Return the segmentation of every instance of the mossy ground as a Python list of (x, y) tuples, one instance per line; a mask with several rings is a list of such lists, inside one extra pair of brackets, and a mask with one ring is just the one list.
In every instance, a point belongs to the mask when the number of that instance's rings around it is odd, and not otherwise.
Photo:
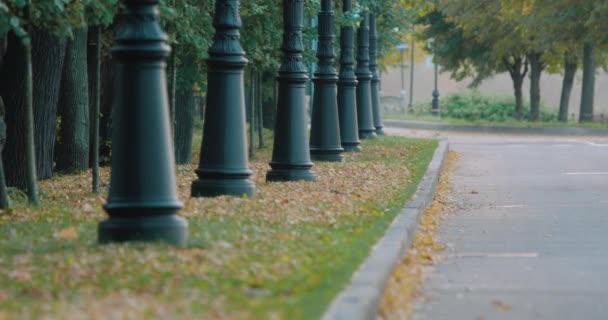
[[(415, 140), (397, 137), (381, 137), (373, 141), (364, 141), (362, 154), (348, 154), (344, 163), (317, 163), (314, 168), (318, 178), (316, 182), (266, 183), (264, 179), (270, 156), (269, 149), (259, 151), (251, 164), (258, 193), (255, 198), (224, 197), (197, 199), (189, 198), (190, 183), (195, 179), (194, 164), (177, 167), (179, 195), (186, 205), (181, 213), (189, 222), (190, 241), (187, 248), (179, 249), (160, 244), (98, 245), (96, 227), (106, 214), (100, 209), (106, 196), (90, 194), (90, 173), (61, 176), (40, 183), (42, 205), (40, 209), (31, 208), (23, 201), (16, 201), (12, 210), (0, 215), (0, 319), (148, 319), (316, 319), (320, 316), (336, 294), (347, 285), (352, 273), (368, 254), (370, 249), (415, 190), (427, 167), (437, 145), (434, 140)], [(107, 191), (109, 172), (107, 168), (101, 171), (103, 189)]]

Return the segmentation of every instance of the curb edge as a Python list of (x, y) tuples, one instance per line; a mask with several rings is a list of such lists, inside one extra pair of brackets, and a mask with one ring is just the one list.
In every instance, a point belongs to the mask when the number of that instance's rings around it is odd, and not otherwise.
[(509, 134), (527, 134), (550, 135), (598, 136), (603, 136), (608, 135), (608, 129), (599, 128), (553, 127), (525, 127), (503, 126), (494, 126), (482, 125), (478, 126), (470, 125), (446, 124), (422, 121), (400, 120), (389, 120), (387, 119), (382, 121), (387, 126), (399, 128), (425, 130), (453, 131), (462, 132)]
[(420, 182), (417, 190), (411, 199), (394, 219), (380, 240), (375, 244), (366, 260), (362, 263), (352, 276), (350, 284), (335, 297), (321, 319), (326, 320), (371, 320), (376, 318), (377, 310), (384, 293), (388, 281), (398, 263), (407, 254), (418, 226), (422, 213), (433, 200), (440, 176), (444, 166), (449, 149), (447, 140), (441, 139), (425, 174)]

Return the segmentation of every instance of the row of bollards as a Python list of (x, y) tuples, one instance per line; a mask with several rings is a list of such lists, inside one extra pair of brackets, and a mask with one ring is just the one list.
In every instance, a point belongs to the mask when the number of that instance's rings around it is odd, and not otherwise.
[[(175, 214), (183, 206), (177, 197), (173, 155), (169, 124), (165, 66), (170, 50), (166, 43), (167, 38), (160, 28), (158, 9), (159, 0), (124, 0), (125, 4), (112, 53), (116, 65), (117, 79), (115, 83), (110, 194), (105, 207), (110, 218), (99, 225), (99, 243), (131, 241), (163, 241), (180, 247), (187, 244), (187, 222)], [(313, 78), (315, 88), (309, 141), (306, 117), (305, 88), (308, 78), (303, 59), (302, 33), (304, 18), (304, 0), (283, 0), (284, 27), (281, 64), (278, 74), (279, 91), (274, 146), (267, 181), (315, 180), (312, 159), (322, 161), (343, 161), (343, 151), (361, 151), (359, 139), (372, 138), (382, 133), (378, 88), (375, 15), (365, 13), (358, 34), (357, 70), (354, 69), (354, 28), (349, 26), (341, 28), (340, 75), (335, 70), (334, 37), (335, 17), (331, 0), (322, 0), (319, 15), (319, 30), (318, 69)], [(252, 196), (256, 193), (248, 163), (245, 114), (244, 71), (247, 61), (239, 40), (241, 23), (238, 0), (216, 0), (213, 24), (216, 31), (208, 60), (208, 94), (200, 161), (197, 171), (198, 178), (192, 185), (191, 196), (245, 195)], [(352, 0), (343, 0), (344, 12), (352, 11)]]

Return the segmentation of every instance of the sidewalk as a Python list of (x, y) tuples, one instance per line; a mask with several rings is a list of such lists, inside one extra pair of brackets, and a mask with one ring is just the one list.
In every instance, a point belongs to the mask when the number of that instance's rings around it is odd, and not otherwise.
[(423, 291), (414, 308), (414, 320), (560, 319), (608, 319), (608, 203), (608, 140), (574, 138), (516, 137), (459, 134), (449, 136), (451, 148), (461, 154), (453, 179), (453, 196), (461, 208), (447, 217), (437, 238), (448, 247), (439, 263), (430, 271), (423, 282)]

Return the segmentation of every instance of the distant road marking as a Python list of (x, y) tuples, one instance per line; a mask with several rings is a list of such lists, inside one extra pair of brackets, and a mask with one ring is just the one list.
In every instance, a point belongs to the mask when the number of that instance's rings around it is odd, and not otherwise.
[(581, 140), (567, 140), (570, 142), (581, 142), (594, 147), (608, 147), (608, 144), (604, 144), (596, 143), (591, 141)]
[(566, 172), (565, 175), (608, 175), (608, 172)]
[(447, 256), (458, 258), (538, 258), (540, 253), (532, 252), (517, 252), (495, 253), (489, 253), (474, 252), (470, 253), (460, 253), (449, 255)]

